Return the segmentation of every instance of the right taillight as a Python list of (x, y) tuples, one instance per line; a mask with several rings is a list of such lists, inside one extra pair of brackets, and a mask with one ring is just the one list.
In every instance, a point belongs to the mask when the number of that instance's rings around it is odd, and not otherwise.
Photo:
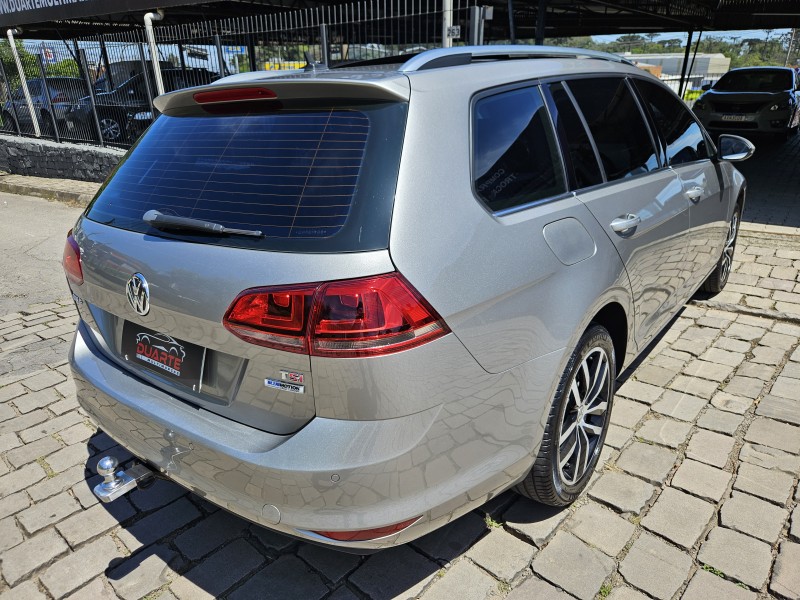
[(301, 286), (250, 289), (240, 294), (227, 311), (223, 321), (226, 328), (239, 337), (251, 343), (293, 352), (330, 357), (358, 357), (382, 355), (406, 350), (445, 335), (449, 330), (439, 315), (398, 272), (385, 275), (343, 281)]
[(84, 282), (81, 263), (81, 252), (77, 242), (72, 234), (72, 229), (68, 233), (62, 257), (62, 264), (68, 280), (77, 285), (81, 285)]

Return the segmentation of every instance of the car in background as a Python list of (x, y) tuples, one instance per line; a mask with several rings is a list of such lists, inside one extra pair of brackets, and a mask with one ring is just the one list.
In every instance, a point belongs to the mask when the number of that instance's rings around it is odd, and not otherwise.
[[(99, 93), (95, 95), (95, 100), (102, 138), (105, 142), (124, 144), (136, 139), (153, 120), (153, 116), (148, 93), (148, 84), (143, 73), (137, 73), (110, 92)], [(211, 83), (218, 78), (217, 74), (206, 69), (175, 69), (163, 69), (161, 73), (166, 92)], [(90, 99), (87, 95), (72, 105), (66, 114), (66, 123), (68, 130), (94, 131), (93, 118)], [(151, 76), (149, 84), (150, 92), (156, 94), (155, 84)]]
[(800, 124), (800, 75), (794, 68), (776, 67), (750, 67), (731, 70), (710, 87), (704, 85), (705, 93), (694, 103), (693, 110), (708, 131), (713, 133), (732, 132), (744, 134), (751, 133), (767, 133), (786, 138), (796, 133)]
[[(63, 131), (66, 113), (74, 102), (86, 94), (86, 84), (82, 79), (70, 77), (54, 77), (46, 79), (46, 86), (41, 78), (28, 79), (27, 84), (42, 133), (46, 135), (53, 135), (53, 121), (50, 110), (59, 130)], [(30, 134), (35, 133), (30, 111), (21, 85), (12, 94), (10, 99), (3, 103), (0, 113), (2, 131), (17, 132), (17, 124), (21, 133)], [(46, 93), (51, 97), (48, 105)]]

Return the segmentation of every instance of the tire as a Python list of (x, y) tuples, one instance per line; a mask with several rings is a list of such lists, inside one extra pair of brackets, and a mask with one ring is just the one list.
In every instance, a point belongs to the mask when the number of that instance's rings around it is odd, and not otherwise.
[(99, 115), (100, 127), (103, 138), (106, 142), (116, 143), (120, 143), (124, 141), (125, 134), (124, 136), (125, 127), (124, 122), (119, 116), (112, 113), (104, 113)]
[(741, 216), (741, 205), (737, 204), (734, 210), (723, 250), (717, 265), (701, 287), (702, 291), (713, 294), (721, 292), (724, 288), (728, 280), (732, 267), (738, 233)]
[(616, 362), (612, 338), (604, 327), (594, 324), (584, 333), (572, 354), (559, 382), (551, 407), (538, 455), (530, 472), (516, 487), (517, 492), (543, 504), (554, 506), (565, 506), (577, 499), (587, 485), (599, 458), (609, 425), (615, 387)]
[(0, 127), (0, 131), (7, 132), (12, 132), (16, 133), (16, 129), (14, 125), (13, 116), (9, 113), (4, 111), (2, 114), (2, 124)]

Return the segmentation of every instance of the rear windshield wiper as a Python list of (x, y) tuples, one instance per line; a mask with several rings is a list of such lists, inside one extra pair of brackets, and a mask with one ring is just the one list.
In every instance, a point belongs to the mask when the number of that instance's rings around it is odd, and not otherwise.
[(156, 210), (149, 210), (143, 216), (143, 220), (153, 227), (165, 230), (186, 230), (212, 234), (227, 235), (241, 235), (257, 237), (263, 237), (262, 231), (258, 230), (249, 230), (230, 228), (224, 226), (220, 224), (193, 218), (164, 214)]

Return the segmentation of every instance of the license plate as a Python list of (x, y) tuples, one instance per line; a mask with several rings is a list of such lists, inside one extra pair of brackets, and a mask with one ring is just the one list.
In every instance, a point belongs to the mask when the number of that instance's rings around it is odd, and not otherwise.
[(123, 329), (122, 354), (126, 360), (197, 391), (199, 387), (202, 374), (205, 348), (176, 339), (168, 335), (145, 328), (127, 321)]
[(730, 114), (725, 114), (722, 116), (722, 120), (725, 121), (743, 122), (749, 120), (747, 115)]

